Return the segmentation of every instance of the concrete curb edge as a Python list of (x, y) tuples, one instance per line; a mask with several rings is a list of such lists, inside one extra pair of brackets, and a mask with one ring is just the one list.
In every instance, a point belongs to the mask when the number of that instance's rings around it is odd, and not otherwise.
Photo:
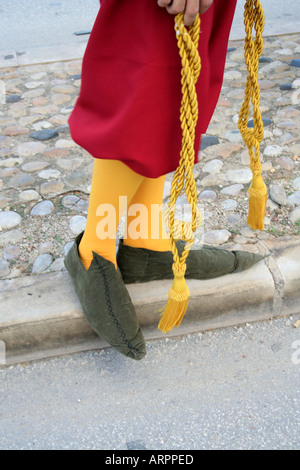
[[(233, 274), (206, 281), (189, 280), (191, 295), (188, 311), (180, 327), (165, 335), (157, 329), (160, 313), (166, 302), (170, 281), (157, 281), (145, 284), (128, 285), (128, 289), (136, 309), (146, 340), (178, 336), (219, 328), (239, 325), (299, 313), (300, 309), (300, 241), (290, 240), (290, 242), (260, 242), (265, 250), (270, 256), (245, 272)], [(106, 348), (107, 344), (96, 336), (84, 317), (68, 273), (63, 271), (0, 281), (0, 301), (2, 314), (0, 321), (0, 343), (5, 346), (5, 365), (88, 350)]]

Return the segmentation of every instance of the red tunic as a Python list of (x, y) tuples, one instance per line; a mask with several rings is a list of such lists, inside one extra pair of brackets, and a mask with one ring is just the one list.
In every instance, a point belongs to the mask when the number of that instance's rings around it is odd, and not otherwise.
[[(175, 170), (178, 166), (181, 147), (180, 109), (181, 101), (181, 65), (174, 26), (174, 17), (158, 6), (156, 0), (103, 0), (87, 46), (82, 65), (82, 82), (79, 97), (69, 120), (71, 134), (74, 141), (96, 158), (111, 159), (122, 161), (136, 172), (144, 176), (154, 178)], [(213, 6), (201, 17), (201, 32), (199, 49), (202, 61), (202, 70), (197, 86), (199, 105), (199, 119), (196, 132), (195, 153), (197, 161), (201, 135), (206, 132), (221, 91), (229, 35), (237, 0), (214, 0)]]

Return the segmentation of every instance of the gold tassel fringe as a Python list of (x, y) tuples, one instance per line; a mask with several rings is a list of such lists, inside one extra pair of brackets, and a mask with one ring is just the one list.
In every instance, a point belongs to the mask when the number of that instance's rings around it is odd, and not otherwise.
[(254, 230), (264, 230), (264, 219), (266, 211), (266, 205), (268, 197), (268, 194), (266, 186), (261, 175), (257, 175), (259, 176), (254, 176), (252, 183), (248, 191), (250, 197), (249, 202), (248, 225)]
[(167, 304), (163, 313), (160, 321), (158, 327), (162, 332), (167, 333), (172, 330), (175, 326), (179, 327), (186, 312), (188, 305), (190, 293), (184, 276), (185, 272), (179, 269), (173, 264), (173, 269), (174, 277), (173, 284), (169, 292), (169, 298)]

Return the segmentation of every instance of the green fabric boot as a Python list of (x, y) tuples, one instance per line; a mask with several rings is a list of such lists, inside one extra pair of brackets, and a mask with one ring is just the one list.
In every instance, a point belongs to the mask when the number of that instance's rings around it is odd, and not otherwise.
[(126, 356), (136, 360), (142, 359), (146, 354), (146, 347), (144, 338), (139, 325), (135, 310), (127, 290), (124, 284), (120, 271), (115, 269), (114, 264), (97, 254), (93, 252), (93, 259), (89, 269), (87, 271), (80, 259), (78, 251), (78, 247), (83, 234), (82, 233), (76, 237), (75, 242), (69, 251), (64, 261), (66, 267), (71, 277), (78, 297), (85, 315), (90, 324), (97, 334), (108, 342), (113, 347)]
[[(244, 271), (256, 263), (262, 260), (264, 256), (247, 252), (239, 251), (231, 251), (206, 245), (199, 249), (191, 249), (187, 261), (186, 279), (213, 279), (231, 273)], [(117, 262), (125, 284), (148, 282), (154, 280), (173, 279), (174, 275), (172, 270), (173, 258), (172, 252), (162, 252), (139, 248), (134, 248), (126, 245), (120, 240), (117, 256)], [(178, 242), (177, 245), (180, 255), (184, 247), (184, 242)]]

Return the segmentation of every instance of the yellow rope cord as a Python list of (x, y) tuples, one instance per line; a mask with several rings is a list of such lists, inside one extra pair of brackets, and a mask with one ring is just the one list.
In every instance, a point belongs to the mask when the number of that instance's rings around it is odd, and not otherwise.
[[(186, 262), (190, 249), (194, 241), (194, 232), (202, 223), (202, 216), (197, 207), (197, 191), (193, 171), (195, 156), (195, 130), (198, 119), (198, 105), (196, 89), (196, 85), (201, 69), (201, 61), (198, 50), (200, 31), (200, 15), (188, 31), (183, 21), (184, 14), (176, 15), (175, 28), (182, 67), (181, 77), (182, 91), (182, 100), (180, 114), (182, 133), (182, 147), (179, 165), (175, 173), (171, 187), (171, 196), (165, 216), (165, 222), (170, 231), (170, 242), (174, 261), (173, 265), (174, 281), (169, 293), (169, 298), (158, 327), (162, 331), (166, 333), (175, 326), (179, 326), (186, 311), (190, 293), (185, 280)], [(239, 129), (248, 148), (251, 161), (250, 167), (253, 173), (253, 180), (249, 192), (250, 197), (248, 223), (252, 228), (263, 229), (263, 223), (267, 198), (267, 189), (261, 176), (260, 145), (264, 132), (263, 123), (259, 108), (260, 102), (260, 91), (257, 77), (259, 60), (263, 49), (262, 33), (264, 28), (264, 14), (259, 0), (246, 0), (245, 9), (245, 27), (246, 31), (245, 46), (245, 57), (248, 73), (245, 91), (245, 99), (240, 112), (239, 121)], [(177, 199), (183, 188), (192, 210), (192, 222), (187, 223), (175, 219), (175, 208)], [(250, 100), (252, 101), (254, 118), (254, 128), (249, 130), (248, 125), (250, 109)], [(179, 255), (176, 245), (178, 239), (183, 239), (186, 243), (183, 252)], [(252, 36), (253, 26), (256, 32), (255, 41)]]
[[(264, 227), (264, 220), (267, 198), (267, 188), (263, 181), (260, 158), (260, 144), (263, 138), (264, 132), (264, 127), (259, 107), (260, 105), (260, 91), (258, 81), (258, 73), (259, 59), (262, 53), (264, 45), (262, 35), (264, 28), (264, 13), (259, 0), (246, 0), (244, 15), (244, 19), (246, 35), (245, 40), (245, 58), (248, 74), (245, 90), (245, 99), (241, 108), (238, 125), (244, 141), (248, 149), (250, 157), (250, 165), (253, 175), (252, 183), (249, 189), (249, 206), (248, 223), (251, 228), (262, 230)], [(253, 105), (254, 129), (248, 128), (248, 124), (250, 109), (250, 99)], [(253, 38), (253, 27), (255, 30), (256, 36), (255, 41)]]
[[(184, 25), (182, 13), (175, 17), (175, 28), (182, 67), (181, 77), (182, 91), (182, 100), (180, 114), (182, 133), (182, 147), (179, 165), (173, 179), (170, 200), (165, 216), (166, 224), (170, 229), (170, 242), (174, 261), (173, 265), (174, 281), (169, 293), (169, 299), (158, 327), (164, 332), (170, 331), (175, 325), (179, 326), (187, 308), (189, 296), (189, 291), (184, 276), (186, 269), (186, 260), (194, 240), (194, 233), (202, 222), (202, 217), (197, 207), (197, 190), (193, 172), (195, 157), (195, 130), (198, 119), (198, 103), (196, 89), (196, 84), (200, 74), (201, 64), (198, 48), (200, 33), (200, 15), (188, 31)], [(177, 199), (184, 187), (186, 196), (192, 210), (192, 222), (188, 223), (182, 222), (175, 219), (175, 208)], [(175, 243), (180, 238), (187, 242), (180, 257)]]

